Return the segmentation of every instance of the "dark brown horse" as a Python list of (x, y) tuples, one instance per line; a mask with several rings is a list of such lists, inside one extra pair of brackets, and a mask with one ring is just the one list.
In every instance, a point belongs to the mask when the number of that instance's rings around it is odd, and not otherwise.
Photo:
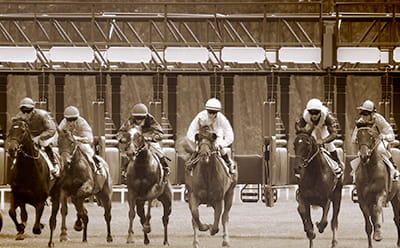
[[(223, 239), (222, 246), (229, 246), (229, 234), (228, 230), (229, 214), (233, 201), (234, 191), (237, 181), (237, 174), (231, 175), (225, 167), (215, 145), (216, 135), (209, 126), (202, 126), (197, 136), (198, 144), (198, 162), (194, 164), (192, 170), (186, 170), (185, 181), (189, 197), (189, 206), (192, 216), (192, 223), (194, 234), (193, 247), (198, 248), (199, 246), (198, 234), (197, 230), (204, 231), (210, 230), (210, 235), (215, 235), (219, 230), (219, 224), (222, 213)], [(199, 207), (202, 203), (214, 208), (214, 224), (203, 224), (200, 219)]]
[[(50, 196), (52, 204), (50, 220), (50, 237), (48, 245), (50, 247), (55, 246), (52, 239), (54, 229), (56, 225), (56, 217), (59, 207), (59, 195), (60, 197), (59, 179), (50, 180), (50, 173), (49, 168), (43, 155), (33, 143), (31, 133), (28, 125), (23, 119), (13, 119), (7, 138), (7, 150), (10, 157), (11, 165), (10, 171), (11, 173), (11, 196), (9, 214), (15, 225), (18, 232), (16, 238), (18, 240), (24, 240), (24, 232), (27, 220), (26, 204), (32, 205), (36, 211), (35, 223), (33, 229), (33, 234), (40, 234), (43, 226), (40, 221), (48, 196)], [(21, 216), (21, 224), (17, 221), (16, 208), (20, 208)]]
[(301, 176), (299, 182), (299, 189), (297, 197), (298, 205), (298, 211), (301, 217), (307, 237), (309, 240), (309, 248), (313, 247), (313, 240), (316, 236), (313, 225), (310, 213), (310, 206), (319, 206), (324, 210), (320, 222), (316, 223), (319, 232), (322, 233), (328, 224), (327, 217), (331, 203), (333, 203), (333, 212), (331, 222), (331, 229), (333, 233), (332, 243), (332, 247), (336, 247), (337, 243), (336, 236), (336, 231), (338, 227), (338, 216), (341, 202), (342, 186), (342, 181), (338, 179), (330, 167), (321, 149), (316, 143), (315, 139), (307, 133), (299, 133), (294, 142), (294, 146), (296, 158), (296, 164), (301, 167)]
[(61, 184), (61, 205), (62, 222), (60, 238), (61, 242), (67, 240), (66, 216), (68, 212), (67, 205), (67, 198), (70, 197), (77, 211), (77, 219), (73, 228), (77, 231), (81, 231), (83, 228), (83, 236), (82, 241), (87, 242), (87, 225), (89, 220), (87, 210), (84, 205), (85, 199), (90, 196), (95, 195), (97, 200), (104, 209), (104, 216), (107, 228), (107, 242), (112, 242), (111, 227), (110, 228), (111, 217), (112, 185), (108, 164), (104, 160), (99, 157), (98, 158), (103, 167), (105, 175), (105, 179), (101, 184), (96, 186), (96, 176), (94, 170), (89, 163), (87, 157), (82, 151), (78, 143), (70, 132), (65, 130), (58, 130), (59, 135), (58, 142), (60, 153), (65, 169), (62, 175)]
[(368, 247), (372, 248), (372, 242), (371, 235), (373, 231), (373, 239), (380, 242), (383, 238), (381, 229), (383, 222), (383, 215), (382, 208), (387, 202), (391, 202), (394, 215), (394, 220), (397, 230), (397, 247), (400, 247), (400, 182), (396, 181), (392, 182), (390, 174), (381, 155), (378, 153), (378, 147), (381, 142), (379, 138), (379, 134), (374, 126), (358, 123), (357, 142), (360, 153), (360, 163), (355, 172), (355, 183), (358, 195), (358, 201), (365, 220), (365, 230), (367, 234), (368, 242)]
[[(129, 214), (129, 223), (127, 243), (134, 243), (133, 233), (133, 222), (135, 215), (135, 205), (137, 213), (140, 217), (140, 221), (143, 227), (144, 239), (144, 244), (149, 244), (150, 242), (148, 236), (151, 230), (150, 222), (152, 201), (157, 198), (163, 205), (163, 215), (162, 220), (164, 228), (164, 245), (169, 245), (168, 240), (168, 229), (169, 217), (171, 213), (172, 195), (172, 191), (170, 183), (164, 178), (163, 174), (164, 172), (158, 159), (151, 149), (150, 145), (143, 136), (141, 128), (139, 126), (135, 126), (129, 130), (130, 138), (128, 144), (128, 153), (129, 161), (127, 169), (127, 182), (128, 192)], [(147, 213), (145, 213), (145, 204), (147, 201)]]

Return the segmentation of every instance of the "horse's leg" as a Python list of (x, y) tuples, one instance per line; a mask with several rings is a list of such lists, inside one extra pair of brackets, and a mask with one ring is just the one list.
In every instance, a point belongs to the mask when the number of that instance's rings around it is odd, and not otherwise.
[[(397, 230), (397, 236), (398, 234), (397, 241), (397, 247), (400, 247), (400, 192), (398, 192), (393, 198), (391, 201), (392, 209), (393, 209), (394, 217), (393, 219), (395, 223)], [(393, 189), (396, 190), (398, 189)]]
[(193, 248), (199, 248), (198, 230), (198, 226), (194, 218), (192, 218), (193, 235)]
[(84, 206), (84, 199), (79, 197), (72, 197), (72, 201), (75, 206), (77, 213), (78, 218), (82, 221), (83, 229), (82, 243), (83, 242), (87, 242), (87, 226), (89, 221), (88, 216), (87, 210)]
[(323, 211), (322, 216), (320, 222), (316, 222), (316, 226), (317, 226), (319, 232), (322, 234), (328, 223), (327, 219), (328, 213), (330, 208), (331, 200), (327, 200), (324, 207), (323, 206)]
[(214, 222), (210, 229), (210, 233), (212, 236), (219, 232), (219, 224), (222, 212), (223, 202), (222, 200), (218, 202), (213, 206), (214, 210)]
[(189, 199), (189, 207), (191, 211), (192, 217), (192, 218), (200, 231), (205, 231), (209, 230), (209, 225), (205, 224), (202, 223), (199, 216), (199, 211), (198, 206), (199, 208), (200, 203), (199, 199), (196, 198), (193, 194), (194, 193), (188, 193), (190, 194)]
[[(144, 244), (148, 245), (150, 242), (147, 234), (151, 232), (151, 228), (149, 222), (149, 221), (151, 217), (152, 216), (147, 216), (144, 209), (145, 201), (140, 200), (136, 200), (136, 207), (137, 213), (140, 218), (140, 221), (141, 223), (144, 236)], [(149, 210), (150, 212), (152, 200), (151, 200), (149, 201), (148, 202), (148, 212), (147, 214), (149, 215)]]
[(335, 190), (333, 197), (333, 210), (331, 222), (331, 228), (333, 236), (332, 237), (332, 248), (334, 248), (336, 247), (338, 242), (337, 243), (336, 236), (336, 232), (338, 228), (338, 217), (340, 209), (341, 201), (341, 193), (342, 187), (337, 187)]
[(229, 247), (229, 233), (228, 229), (229, 217), (229, 213), (232, 206), (233, 200), (234, 191), (234, 187), (233, 187), (225, 193), (224, 204), (224, 211), (222, 215), (223, 236), (223, 238), (222, 247)]
[[(19, 223), (17, 219), (16, 208), (19, 207), (19, 204), (15, 202), (15, 201), (14, 197), (11, 197), (10, 202), (9, 215), (10, 217), (13, 221), (16, 227), (17, 232), (16, 239), (17, 240), (23, 240), (24, 238), (24, 236), (23, 236), (26, 224), (27, 214), (26, 217), (25, 222)], [(21, 208), (21, 220), (22, 218), (22, 213), (23, 215), (22, 206)], [(26, 211), (25, 212), (26, 214)]]
[(136, 213), (135, 212), (135, 207), (136, 201), (135, 203), (135, 198), (132, 192), (128, 189), (128, 195), (129, 213), (129, 223), (128, 232), (127, 243), (134, 243), (133, 234), (134, 234), (133, 229), (133, 221)]
[(45, 202), (42, 202), (38, 204), (35, 209), (35, 222), (32, 230), (34, 234), (41, 234), (41, 229), (42, 231), (43, 226), (40, 222), (43, 213)]
[(111, 224), (110, 226), (111, 218), (111, 207), (112, 209), (111, 196), (110, 189), (105, 187), (96, 195), (96, 197), (99, 201), (100, 200), (102, 205), (104, 209), (104, 218), (106, 222), (107, 230), (107, 242), (112, 242), (113, 240), (111, 233)]
[(50, 236), (48, 244), (48, 247), (54, 247), (53, 237), (53, 233), (56, 226), (56, 219), (59, 208), (60, 202), (60, 197), (59, 192), (56, 192), (55, 194), (51, 196), (52, 207), (51, 208), (51, 215), (49, 220), (50, 232)]
[(385, 203), (386, 198), (386, 194), (382, 193), (377, 196), (377, 200), (375, 205), (373, 205), (372, 209), (372, 213), (371, 217), (374, 228), (373, 239), (376, 241), (380, 241), (384, 238), (383, 237), (381, 229), (383, 220), (383, 213), (382, 208)]
[(60, 195), (61, 203), (61, 218), (62, 216), (61, 223), (61, 227), (60, 240), (61, 242), (69, 240), (68, 239), (68, 237), (66, 223), (66, 217), (68, 213), (68, 208), (67, 201), (68, 197), (66, 196), (65, 192), (61, 192), (61, 197)]
[(310, 213), (310, 204), (304, 202), (300, 195), (298, 198), (298, 207), (297, 209), (301, 217), (303, 222), (304, 230), (306, 233), (307, 237), (309, 240), (309, 247), (312, 248), (313, 246), (313, 239), (315, 239), (316, 235), (313, 229), (313, 226)]
[(164, 228), (164, 238), (163, 245), (169, 245), (168, 238), (168, 229), (169, 217), (171, 213), (172, 199), (172, 193), (171, 186), (168, 184), (167, 184), (162, 195), (157, 199), (162, 203), (163, 207), (163, 215), (162, 220)]
[[(365, 230), (367, 235), (368, 243), (368, 248), (372, 248), (372, 241), (371, 237), (372, 231), (372, 225), (370, 219), (370, 212), (368, 208), (367, 204), (363, 204), (364, 200), (359, 198), (359, 205), (364, 217), (365, 223)], [(360, 192), (358, 192), (359, 197), (361, 196)]]

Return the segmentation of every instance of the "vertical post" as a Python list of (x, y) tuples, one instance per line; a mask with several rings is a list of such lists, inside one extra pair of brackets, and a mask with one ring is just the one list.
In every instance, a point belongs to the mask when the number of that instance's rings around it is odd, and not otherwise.
[(337, 118), (340, 125), (341, 126), (342, 134), (344, 140), (346, 129), (342, 127), (346, 127), (346, 113), (345, 115), (346, 109), (346, 76), (336, 76), (336, 85), (337, 93), (336, 98), (337, 108), (336, 113), (337, 111)]
[(0, 75), (0, 139), (4, 139), (7, 129), (7, 86), (8, 82), (7, 75), (8, 74), (2, 73)]
[(234, 115), (233, 106), (233, 99), (234, 87), (233, 89), (234, 81), (234, 76), (232, 75), (225, 75), (224, 78), (224, 113), (227, 118), (233, 127), (233, 119)]
[(63, 74), (55, 74), (55, 84), (56, 104), (56, 116), (55, 116), (57, 123), (60, 123), (63, 118), (64, 104), (64, 91), (65, 79), (65, 75)]
[(324, 69), (332, 67), (336, 62), (336, 45), (335, 30), (335, 26), (336, 22), (334, 21), (324, 21), (323, 23), (324, 29), (323, 27), (322, 46), (322, 66)]
[(400, 129), (400, 78), (398, 75), (397, 77), (393, 77), (392, 83), (393, 85), (393, 97), (392, 101), (393, 111), (393, 116), (396, 122), (397, 127)]
[(96, 75), (96, 94), (97, 98), (96, 100), (105, 102), (104, 103), (104, 109), (108, 109), (106, 107), (106, 75), (100, 72), (100, 73)]
[(158, 73), (153, 75), (153, 101), (150, 102), (149, 106), (149, 110), (152, 115), (156, 118), (156, 120), (160, 122), (161, 120), (163, 109), (163, 80), (163, 75), (162, 75)]
[(112, 110), (112, 116), (111, 116), (117, 130), (120, 128), (121, 122), (121, 100), (120, 102), (121, 96), (121, 76), (122, 75), (118, 74), (116, 75), (112, 75), (111, 78), (111, 88), (112, 94), (111, 92)]
[(283, 123), (286, 128), (285, 127), (286, 133), (286, 137), (288, 137), (289, 123), (289, 116), (290, 96), (289, 98), (290, 90), (290, 78), (289, 74), (284, 76), (280, 76), (280, 80), (281, 102), (280, 100), (281, 118)]
[(167, 75), (168, 98), (168, 118), (172, 127), (174, 136), (174, 138), (176, 137), (177, 119), (177, 75), (175, 74), (173, 75)]
[(330, 73), (328, 69), (328, 75), (324, 76), (324, 96), (326, 103), (327, 107), (333, 112), (336, 112), (334, 101), (334, 78)]
[(38, 78), (39, 90), (39, 104), (42, 106), (40, 106), (42, 109), (49, 110), (48, 107), (48, 92), (49, 78), (49, 74), (42, 72), (44, 73), (39, 74)]
[(211, 96), (216, 98), (221, 99), (221, 76), (218, 74), (212, 74), (210, 77), (210, 88)]

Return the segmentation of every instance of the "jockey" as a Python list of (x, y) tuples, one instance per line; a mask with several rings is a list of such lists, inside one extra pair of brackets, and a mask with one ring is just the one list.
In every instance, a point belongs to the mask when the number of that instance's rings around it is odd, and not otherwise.
[(88, 123), (84, 118), (80, 116), (79, 110), (74, 106), (67, 106), (64, 111), (64, 118), (59, 125), (59, 129), (70, 131), (75, 139), (75, 140), (79, 142), (79, 146), (83, 153), (85, 153), (89, 162), (94, 170), (98, 174), (102, 172), (99, 166), (95, 161), (95, 154), (91, 146), (93, 142), (93, 135), (92, 130)]
[(221, 112), (221, 103), (218, 99), (214, 98), (210, 98), (205, 105), (205, 110), (199, 112), (196, 116), (192, 121), (188, 129), (187, 133), (187, 137), (190, 141), (194, 143), (196, 142), (195, 137), (198, 132), (200, 127), (199, 124), (210, 124), (217, 136), (215, 143), (228, 167), (231, 174), (235, 174), (235, 169), (233, 164), (229, 158), (227, 152), (225, 148), (229, 147), (234, 141), (234, 135), (232, 127), (229, 121)]
[[(333, 142), (337, 137), (337, 132), (335, 128), (336, 119), (332, 115), (327, 107), (323, 105), (319, 99), (313, 98), (308, 101), (306, 108), (303, 113), (299, 120), (298, 119), (295, 126), (296, 133), (302, 132), (309, 133), (315, 138), (318, 145), (323, 145), (330, 153), (333, 159), (337, 162), (338, 166), (332, 169), (339, 178), (343, 173), (342, 164), (338, 156), (335, 145), (334, 146)], [(295, 168), (295, 176), (298, 177), (300, 176), (297, 168)]]
[[(383, 116), (376, 112), (375, 104), (370, 100), (366, 100), (362, 105), (357, 108), (359, 110), (360, 118), (355, 123), (362, 123), (362, 122), (375, 124), (374, 125), (379, 133), (380, 142), (377, 148), (378, 153), (380, 153), (384, 160), (391, 170), (391, 174), (395, 180), (398, 180), (400, 173), (397, 169), (392, 159), (392, 155), (389, 149), (389, 143), (394, 141), (395, 137), (394, 132), (390, 124), (386, 120)], [(358, 128), (356, 126), (352, 135), (352, 143), (356, 144), (357, 140), (357, 132)], [(355, 168), (353, 168), (353, 173), (356, 169), (359, 164), (355, 164)]]
[(54, 154), (51, 144), (56, 133), (56, 124), (48, 112), (44, 110), (35, 108), (34, 101), (30, 98), (26, 97), (21, 100), (19, 107), (20, 111), (15, 117), (24, 119), (27, 123), (30, 129), (32, 137), (33, 142), (39, 146), (43, 147), (51, 162), (51, 164), (48, 164), (51, 175), (55, 177), (60, 177), (60, 171), (58, 162)]
[[(156, 154), (160, 161), (162, 165), (166, 175), (170, 175), (170, 169), (165, 156), (159, 143), (162, 139), (163, 131), (160, 124), (157, 121), (148, 111), (146, 105), (139, 103), (134, 106), (131, 115), (125, 123), (121, 126), (120, 131), (128, 132), (134, 125), (138, 125), (142, 127), (143, 134), (147, 136), (151, 136), (153, 138), (149, 142), (152, 151)], [(123, 177), (126, 177), (127, 164), (122, 167), (122, 173)], [(166, 177), (163, 178), (166, 179)]]

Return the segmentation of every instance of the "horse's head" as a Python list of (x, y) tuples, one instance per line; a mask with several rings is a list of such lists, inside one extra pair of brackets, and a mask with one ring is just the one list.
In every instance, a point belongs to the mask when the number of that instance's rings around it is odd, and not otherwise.
[(302, 166), (303, 165), (307, 165), (318, 150), (317, 149), (316, 141), (315, 140), (310, 134), (306, 133), (298, 133), (295, 139), (294, 144), (294, 148), (296, 159), (301, 159)]
[(373, 123), (359, 122), (356, 123), (357, 128), (356, 141), (358, 145), (358, 148), (360, 152), (360, 157), (363, 162), (367, 162), (371, 156), (373, 152), (379, 143), (379, 135), (378, 131), (374, 127)]
[(200, 131), (196, 134), (195, 139), (198, 143), (198, 149), (200, 157), (204, 157), (208, 162), (210, 156), (215, 150), (215, 141), (217, 137), (215, 133), (209, 125), (203, 125), (205, 126), (200, 126), (199, 130)]
[(12, 124), (7, 136), (7, 150), (11, 157), (16, 157), (19, 151), (21, 151), (23, 146), (29, 144), (33, 145), (33, 143), (31, 139), (31, 135), (29, 127), (25, 120), (20, 118), (13, 118), (12, 120)]
[(144, 135), (143, 135), (141, 126), (137, 125), (134, 125), (128, 132), (130, 137), (129, 141), (128, 154), (132, 154), (135, 156), (137, 156), (140, 152), (146, 148), (146, 144)]
[(72, 159), (72, 156), (77, 147), (75, 138), (73, 137), (72, 133), (68, 130), (62, 129), (58, 129), (58, 147), (61, 158), (64, 164), (70, 164)]

